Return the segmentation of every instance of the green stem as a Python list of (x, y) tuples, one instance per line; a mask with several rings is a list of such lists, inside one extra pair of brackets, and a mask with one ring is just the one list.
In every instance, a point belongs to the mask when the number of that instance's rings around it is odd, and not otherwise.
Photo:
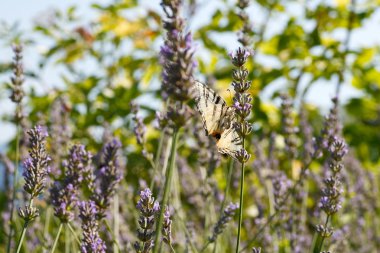
[(154, 186), (155, 182), (155, 177), (157, 174), (157, 168), (159, 167), (159, 163), (162, 151), (162, 148), (164, 140), (165, 132), (162, 132), (161, 136), (160, 137), (159, 143), (156, 155), (154, 163), (153, 172), (153, 176), (150, 185), (150, 189), (153, 191)]
[(60, 225), (58, 229), (57, 235), (56, 236), (52, 247), (50, 253), (53, 253), (54, 252), (58, 242), (62, 229), (63, 225), (63, 223), (60, 223)]
[(20, 126), (18, 121), (17, 120), (16, 131), (16, 148), (15, 167), (13, 173), (13, 180), (12, 199), (10, 212), (9, 229), (8, 240), (7, 249), (7, 253), (10, 253), (12, 237), (13, 232), (13, 228), (14, 210), (16, 197), (17, 183), (19, 156), (20, 133)]
[(160, 242), (162, 226), (163, 221), (164, 207), (167, 206), (170, 190), (173, 173), (175, 166), (176, 152), (176, 148), (178, 140), (178, 129), (174, 129), (173, 132), (171, 151), (170, 163), (168, 168), (166, 171), (166, 176), (165, 180), (164, 193), (161, 207), (159, 219), (157, 226), (156, 232), (156, 236), (154, 246), (154, 253), (158, 253), (160, 248)]
[(69, 253), (70, 251), (71, 238), (69, 232), (68, 234), (68, 230), (69, 230), (67, 226), (66, 225), (65, 232), (65, 253)]
[[(230, 158), (229, 161), (227, 172), (227, 179), (226, 186), (223, 199), (220, 210), (220, 216), (221, 218), (224, 212), (224, 208), (227, 201), (227, 196), (228, 198), (231, 183), (233, 166), (234, 166), (234, 160)], [(214, 244), (213, 253), (216, 253), (218, 239), (217, 237)]]
[(19, 253), (21, 249), (23, 240), (24, 240), (25, 235), (27, 227), (29, 222), (25, 222), (23, 228), (21, 235), (18, 242), (18, 245), (16, 253)]
[(114, 197), (113, 213), (114, 221), (114, 231), (115, 239), (116, 243), (113, 244), (113, 252), (115, 253), (120, 252), (118, 245), (119, 235), (119, 223), (120, 225), (119, 218), (119, 198), (117, 192)]
[[(236, 248), (235, 252), (238, 253), (239, 251), (240, 241), (241, 233), (241, 229), (243, 213), (243, 206), (244, 188), (244, 170), (245, 164), (243, 161), (241, 164), (241, 169), (240, 188), (240, 194), (239, 211), (238, 232), (237, 239)], [(243, 148), (244, 146), (244, 137), (243, 139)]]
[(208, 241), (207, 242), (202, 248), (200, 252), (201, 253), (203, 253), (211, 243), (212, 242)]
[[(18, 241), (18, 244), (16, 253), (19, 253), (21, 249), (24, 238), (26, 233), (27, 227), (30, 221), (31, 220), (25, 220), (23, 227), (23, 229), (20, 237)], [(29, 202), (29, 208), (31, 208), (33, 204), (33, 198), (31, 198)]]
[(181, 225), (186, 237), (187, 241), (188, 242), (193, 253), (198, 253), (198, 251), (191, 239), (191, 236), (187, 228), (183, 219), (179, 214), (179, 212), (175, 207), (174, 211), (176, 215), (176, 220), (178, 220), (180, 225)]
[[(322, 249), (324, 241), (326, 236), (321, 234), (322, 233), (318, 233), (318, 235), (315, 246), (314, 245), (313, 253), (320, 253)], [(329, 220), (331, 216), (329, 215), (327, 215), (325, 223), (324, 228), (327, 229), (327, 227)]]
[(116, 240), (114, 232), (111, 227), (107, 220), (108, 219), (103, 219), (104, 222), (109, 233), (111, 234), (113, 245), (117, 247), (116, 248), (117, 252), (120, 252), (120, 246), (117, 240)]
[(74, 237), (74, 238), (78, 245), (79, 247), (81, 244), (81, 242), (78, 237), (75, 231), (72, 227), (70, 223), (67, 223), (67, 225), (71, 232)]

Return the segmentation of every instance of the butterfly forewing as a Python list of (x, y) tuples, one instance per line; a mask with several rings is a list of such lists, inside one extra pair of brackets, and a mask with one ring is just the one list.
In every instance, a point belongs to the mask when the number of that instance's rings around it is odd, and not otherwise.
[(206, 85), (196, 81), (195, 85), (197, 108), (202, 117), (204, 127), (207, 135), (211, 135), (217, 139), (217, 146), (220, 153), (229, 155), (235, 158), (236, 151), (240, 150), (242, 147), (241, 139), (234, 128), (233, 123), (235, 120), (233, 107), (228, 107), (226, 103), (222, 98)]
[(202, 116), (203, 124), (207, 134), (211, 134), (215, 132), (221, 133), (224, 129), (227, 122), (227, 115), (229, 119), (231, 114), (231, 113), (225, 101), (217, 94), (211, 89), (207, 86), (199, 82), (195, 82), (197, 108), (201, 115)]

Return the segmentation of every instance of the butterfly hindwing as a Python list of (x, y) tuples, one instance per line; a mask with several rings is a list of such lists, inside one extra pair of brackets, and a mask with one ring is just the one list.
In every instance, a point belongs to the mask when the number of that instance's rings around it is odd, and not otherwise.
[(236, 152), (242, 149), (243, 148), (242, 141), (240, 137), (233, 126), (229, 127), (231, 128), (225, 130), (222, 134), (220, 139), (217, 143), (218, 151), (223, 154), (226, 154), (234, 158), (236, 158)]
[(242, 148), (242, 142), (240, 137), (233, 126), (235, 120), (233, 107), (228, 107), (226, 103), (222, 98), (206, 85), (199, 82), (195, 82), (197, 108), (202, 117), (204, 127), (207, 135), (211, 135), (217, 139), (217, 146), (220, 153), (229, 155), (234, 158), (236, 158), (236, 152)]

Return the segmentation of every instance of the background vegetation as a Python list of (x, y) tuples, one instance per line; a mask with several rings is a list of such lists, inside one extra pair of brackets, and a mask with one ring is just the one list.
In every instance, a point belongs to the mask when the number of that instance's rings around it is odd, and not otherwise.
[[(228, 53), (245, 44), (256, 52), (247, 61), (253, 106), (250, 120), (254, 129), (246, 139), (246, 148), (253, 156), (246, 165), (245, 194), (241, 248), (261, 247), (263, 252), (310, 252), (317, 239), (316, 225), (324, 223), (325, 217), (319, 205), (329, 160), (328, 149), (319, 159), (312, 155), (318, 139), (329, 131), (345, 140), (349, 151), (343, 161), (345, 166), (340, 175), (342, 190), (342, 208), (330, 221), (335, 233), (324, 241), (323, 250), (334, 252), (377, 252), (380, 248), (379, 172), (380, 140), (380, 88), (379, 45), (363, 46), (353, 40), (378, 13), (380, 2), (375, 0), (305, 1), (261, 0), (251, 2), (247, 9), (237, 7), (239, 1), (220, 1), (211, 8), (202, 1), (183, 1), (181, 15), (185, 20), (185, 32), (190, 32), (195, 46), (194, 57), (197, 63), (193, 77), (209, 84), (231, 104), (232, 64)], [(71, 145), (82, 143), (97, 157), (106, 143), (116, 137), (121, 143), (119, 158), (123, 176), (116, 191), (118, 209), (114, 208), (114, 199), (106, 214), (111, 224), (112, 234), (101, 221), (98, 232), (107, 245), (107, 252), (131, 252), (137, 237), (139, 211), (135, 208), (141, 191), (149, 186), (157, 200), (162, 201), (166, 166), (170, 157), (171, 129), (157, 124), (156, 113), (167, 111), (167, 99), (162, 99), (160, 50), (166, 35), (162, 20), (166, 19), (162, 9), (150, 8), (138, 1), (116, 0), (108, 4), (94, 3), (90, 6), (96, 13), (90, 21), (81, 19), (74, 6), (64, 11), (53, 10), (41, 16), (29, 31), (20, 31), (9, 25), (3, 25), (1, 43), (10, 50), (13, 43), (22, 45), (25, 50), (43, 47), (33, 70), (25, 69), (24, 98), (21, 103), (22, 115), (2, 113), (2, 121), (20, 124), (20, 161), (27, 157), (28, 141), (25, 132), (37, 124), (46, 126), (48, 132), (47, 149), (52, 158), (51, 167), (63, 173), (63, 161), (68, 159)], [(239, 202), (239, 167), (237, 161), (228, 182), (228, 161), (216, 152), (214, 141), (204, 136), (200, 116), (194, 111), (191, 121), (181, 128), (169, 204), (172, 220), (173, 249), (177, 252), (209, 252), (231, 252), (235, 249), (237, 216), (233, 217), (218, 243), (207, 244), (226, 202)], [(35, 202), (41, 215), (29, 225), (21, 252), (50, 252), (60, 223), (53, 213), (49, 191), (45, 191)], [(12, 169), (17, 158), (16, 147), (18, 142), (15, 137), (2, 151), (3, 170), (1, 178), (0, 207), (3, 219), (0, 236), (0, 252), (6, 252), (10, 204), (12, 200)], [(1, 57), (0, 72), (6, 81), (0, 85), (3, 101), (12, 95), (12, 60)], [(58, 239), (56, 252), (76, 252), (79, 248), (71, 231), (67, 228)], [(16, 208), (24, 206), (23, 178), (17, 178)], [(353, 86), (358, 92), (358, 96), (347, 99), (340, 91)], [(76, 207), (72, 226), (80, 238), (81, 226)], [(15, 215), (14, 230), (16, 240), (22, 229), (22, 219)], [(318, 85), (332, 90), (330, 98), (323, 97), (318, 93)], [(40, 73), (52, 71), (51, 80), (41, 80)], [(51, 187), (55, 175), (49, 175), (46, 188)], [(337, 117), (334, 127), (327, 125), (331, 117)], [(135, 139), (137, 131), (142, 131), (142, 140)], [(315, 105), (326, 100), (324, 109)], [(328, 101), (334, 97), (338, 97), (337, 104)], [(115, 235), (120, 249), (115, 249)], [(229, 193), (224, 191), (230, 185)]]

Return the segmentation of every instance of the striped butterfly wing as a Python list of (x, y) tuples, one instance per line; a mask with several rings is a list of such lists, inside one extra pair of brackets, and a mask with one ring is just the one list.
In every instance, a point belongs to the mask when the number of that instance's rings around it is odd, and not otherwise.
[(207, 135), (213, 136), (217, 141), (217, 146), (220, 153), (229, 155), (235, 158), (235, 152), (241, 148), (241, 138), (237, 134), (233, 127), (234, 115), (234, 111), (232, 107), (228, 107), (226, 103), (222, 98), (206, 85), (197, 81), (195, 83), (197, 109), (202, 117), (204, 127)]
[(231, 124), (231, 127), (223, 131), (221, 137), (217, 142), (218, 151), (223, 154), (225, 154), (230, 156), (236, 159), (236, 152), (242, 149), (243, 148), (242, 141), (241, 137), (238, 134), (233, 126)]
[(196, 100), (197, 111), (198, 110), (202, 117), (203, 125), (206, 131), (206, 135), (211, 135), (213, 136), (218, 134), (221, 135), (223, 130), (225, 129), (231, 114), (229, 108), (226, 103), (222, 98), (206, 85), (197, 81), (195, 82)]

